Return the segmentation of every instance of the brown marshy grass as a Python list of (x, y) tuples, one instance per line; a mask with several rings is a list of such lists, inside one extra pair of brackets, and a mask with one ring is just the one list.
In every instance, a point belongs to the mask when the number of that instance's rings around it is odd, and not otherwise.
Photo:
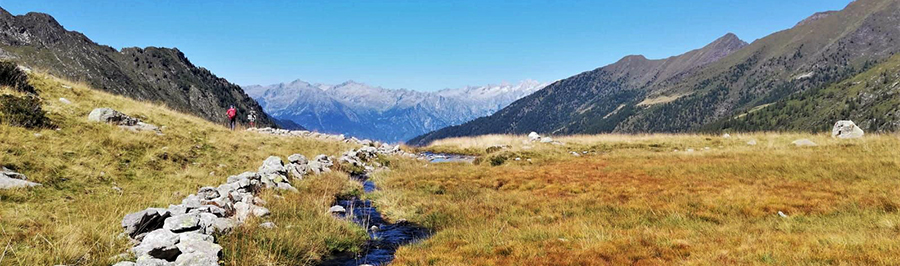
[[(825, 135), (782, 133), (758, 133), (754, 134), (733, 134), (731, 138), (707, 135), (607, 135), (559, 137), (563, 145), (524, 142), (525, 136), (489, 136), (443, 140), (423, 149), (444, 152), (459, 151), (480, 154), (483, 158), (506, 157), (497, 167), (488, 159), (476, 164), (425, 164), (421, 162), (394, 162), (394, 170), (374, 176), (381, 189), (374, 197), (387, 216), (421, 223), (436, 230), (434, 237), (399, 250), (396, 265), (556, 265), (639, 264), (643, 265), (708, 264), (861, 264), (900, 265), (900, 140), (896, 135), (871, 135), (855, 140), (837, 140)], [(807, 137), (820, 145), (815, 147), (795, 147), (790, 141)], [(492, 145), (510, 145), (507, 149), (486, 151)], [(748, 140), (756, 140), (757, 145), (747, 145)]]

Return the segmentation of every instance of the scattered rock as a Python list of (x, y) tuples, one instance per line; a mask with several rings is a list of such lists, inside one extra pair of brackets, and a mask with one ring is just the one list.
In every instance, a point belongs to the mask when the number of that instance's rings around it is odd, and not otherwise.
[(265, 222), (260, 224), (259, 223), (259, 227), (267, 229), (273, 229), (277, 227), (273, 222)]
[(835, 138), (847, 139), (860, 138), (864, 136), (864, 131), (856, 125), (853, 121), (847, 120), (842, 120), (836, 122), (833, 127), (832, 132), (832, 137)]
[(540, 142), (543, 143), (550, 143), (554, 142), (552, 138), (550, 137), (541, 137)]
[(778, 211), (777, 213), (780, 217), (785, 218), (787, 218), (790, 217), (781, 211)]
[(731, 138), (731, 135), (727, 133), (724, 133), (722, 136), (722, 138)]
[(32, 187), (41, 186), (41, 184), (34, 182), (28, 181), (26, 176), (6, 168), (7, 167), (3, 167), (0, 171), (0, 189), (6, 189), (25, 188)]
[(817, 144), (812, 141), (808, 139), (799, 139), (794, 141), (791, 143), (798, 147), (819, 146)]
[(59, 101), (64, 104), (68, 104), (67, 105), (72, 103), (72, 102), (65, 98), (59, 98)]
[(335, 205), (328, 209), (329, 212), (334, 214), (337, 213), (346, 213), (346, 209), (342, 206), (338, 205)]
[(757, 141), (755, 139), (751, 139), (751, 140), (747, 142), (747, 145), (753, 146), (757, 145)]

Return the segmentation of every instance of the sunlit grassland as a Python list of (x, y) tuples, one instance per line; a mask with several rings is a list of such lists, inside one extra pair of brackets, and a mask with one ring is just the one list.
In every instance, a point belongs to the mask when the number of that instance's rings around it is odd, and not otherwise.
[[(510, 265), (677, 264), (700, 265), (737, 264), (829, 264), (900, 265), (900, 139), (895, 135), (870, 135), (858, 140), (837, 140), (825, 135), (781, 133), (752, 134), (735, 134), (730, 138), (708, 135), (611, 135), (556, 137), (563, 145), (524, 142), (525, 136), (490, 136), (442, 140), (423, 150), (477, 154), (482, 157), (477, 164), (427, 164), (420, 162), (395, 162), (391, 171), (373, 175), (381, 190), (372, 196), (386, 216), (420, 223), (437, 231), (434, 236), (415, 245), (400, 248), (396, 265)], [(820, 144), (816, 147), (796, 147), (790, 142), (799, 138), (808, 138)], [(488, 146), (511, 145), (505, 150), (486, 152)], [(494, 157), (505, 157), (498, 166), (491, 166)], [(753, 138), (759, 145), (746, 145)]]
[[(108, 265), (118, 260), (110, 258), (127, 251), (130, 245), (126, 239), (117, 237), (122, 231), (120, 223), (125, 214), (151, 207), (162, 207), (180, 203), (181, 199), (203, 186), (216, 186), (224, 182), (227, 176), (257, 169), (263, 160), (270, 155), (285, 157), (296, 152), (311, 158), (318, 154), (337, 154), (350, 148), (349, 144), (300, 138), (279, 138), (241, 131), (231, 131), (196, 117), (173, 111), (161, 105), (136, 101), (90, 89), (85, 85), (59, 80), (43, 74), (31, 74), (30, 81), (39, 91), (48, 115), (60, 129), (31, 130), (0, 124), (0, 165), (15, 169), (44, 186), (32, 189), (0, 190), (0, 265)], [(263, 196), (273, 214), (270, 219), (279, 228), (258, 233), (254, 223), (219, 241), (224, 248), (224, 264), (235, 265), (294, 264), (314, 261), (334, 250), (353, 249), (365, 239), (365, 233), (350, 223), (334, 219), (325, 211), (337, 194), (360, 189), (345, 174), (334, 173), (294, 182), (300, 193), (284, 193), (266, 192)], [(148, 132), (135, 133), (123, 130), (111, 125), (87, 122), (88, 112), (97, 107), (110, 107), (164, 128), (164, 136)], [(58, 98), (69, 99), (73, 104), (63, 104)]]

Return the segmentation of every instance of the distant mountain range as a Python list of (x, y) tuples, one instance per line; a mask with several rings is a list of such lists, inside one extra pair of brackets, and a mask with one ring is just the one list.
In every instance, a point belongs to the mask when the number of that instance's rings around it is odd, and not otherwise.
[(340, 133), (362, 138), (367, 138), (393, 142), (405, 141), (415, 136), (444, 127), (463, 123), (479, 117), (490, 115), (518, 99), (526, 96), (548, 85), (530, 79), (516, 84), (504, 84), (441, 90), (434, 92), (424, 92), (402, 89), (387, 89), (351, 81), (336, 85), (314, 84), (299, 80), (288, 83), (282, 83), (265, 86), (254, 85), (243, 87), (246, 93), (258, 101), (266, 112), (278, 120), (302, 125), (312, 130), (330, 133)]
[(676, 132), (766, 130), (793, 130), (820, 131), (830, 128), (833, 120), (852, 118), (863, 128), (879, 131), (895, 131), (900, 129), (898, 103), (896, 64), (892, 57), (900, 48), (900, 0), (858, 0), (851, 3), (843, 10), (817, 13), (789, 29), (777, 32), (748, 44), (729, 33), (700, 49), (665, 59), (649, 60), (641, 56), (628, 56), (615, 63), (558, 81), (535, 93), (511, 104), (493, 115), (425, 134), (410, 140), (411, 144), (426, 144), (440, 138), (498, 133), (513, 133), (522, 134), (534, 131), (547, 134)]
[(97, 44), (81, 33), (67, 30), (50, 15), (32, 12), (25, 15), (15, 16), (0, 7), (0, 60), (10, 60), (27, 67), (48, 72), (52, 75), (76, 81), (83, 81), (98, 89), (140, 100), (160, 102), (176, 110), (196, 115), (215, 122), (224, 123), (226, 119), (225, 110), (231, 105), (235, 105), (240, 112), (239, 119), (245, 122), (248, 111), (255, 111), (260, 115), (257, 123), (264, 126), (274, 125), (274, 121), (264, 114), (258, 103), (246, 95), (240, 87), (214, 75), (207, 69), (193, 65), (179, 49), (150, 47), (115, 49), (111, 47)]

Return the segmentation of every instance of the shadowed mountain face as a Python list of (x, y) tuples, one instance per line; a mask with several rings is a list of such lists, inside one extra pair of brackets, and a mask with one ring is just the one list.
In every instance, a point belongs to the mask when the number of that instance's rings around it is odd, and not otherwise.
[[(176, 110), (196, 115), (214, 122), (225, 123), (225, 109), (234, 104), (239, 111), (239, 119), (246, 122), (246, 115), (251, 110), (263, 115), (261, 107), (237, 86), (201, 67), (196, 67), (177, 49), (149, 47), (145, 48), (125, 48), (119, 51), (108, 46), (98, 45), (79, 32), (68, 31), (49, 15), (40, 13), (30, 13), (19, 16), (14, 16), (0, 8), (0, 59), (14, 61), (19, 64), (72, 80), (85, 82), (96, 88), (136, 99), (163, 103)], [(275, 125), (268, 116), (260, 115), (258, 124), (266, 126)]]
[(244, 90), (261, 104), (268, 113), (280, 121), (292, 121), (314, 130), (331, 133), (340, 133), (362, 138), (367, 138), (393, 142), (404, 141), (412, 137), (437, 129), (466, 122), (476, 118), (489, 115), (512, 102), (537, 90), (546, 85), (535, 81), (526, 81), (516, 84), (505, 84), (442, 90), (435, 92), (421, 92), (401, 89), (397, 90), (385, 89), (351, 81), (336, 85), (312, 84), (299, 80), (289, 83), (283, 83), (264, 86), (257, 85), (245, 86)]
[[(900, 4), (895, 0), (860, 0), (851, 3), (842, 11), (817, 13), (790, 29), (774, 33), (748, 45), (729, 34), (700, 49), (677, 56), (659, 60), (648, 60), (640, 56), (629, 56), (613, 64), (558, 81), (537, 92), (514, 103), (493, 115), (458, 126), (445, 128), (413, 139), (412, 144), (424, 144), (439, 138), (497, 133), (527, 133), (531, 131), (555, 134), (616, 132), (625, 133), (656, 132), (685, 132), (702, 130), (758, 107), (782, 100), (791, 95), (817, 88), (852, 77), (885, 60), (900, 49), (895, 40), (900, 40)], [(748, 128), (752, 130), (764, 130), (768, 128)]]

